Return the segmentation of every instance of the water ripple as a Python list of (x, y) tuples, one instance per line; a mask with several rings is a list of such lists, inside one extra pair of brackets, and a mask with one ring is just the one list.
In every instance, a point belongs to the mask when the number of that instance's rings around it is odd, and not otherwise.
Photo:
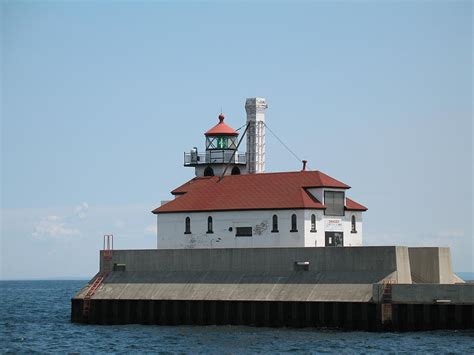
[(83, 286), (84, 281), (0, 281), (0, 296), (2, 300), (0, 311), (0, 344), (2, 352), (16, 352), (121, 353), (199, 354), (268, 353), (374, 353), (389, 352), (474, 353), (474, 331), (445, 331), (406, 333), (377, 333), (306, 329), (264, 328), (233, 326), (147, 326), (136, 325), (110, 326), (83, 325), (70, 323), (70, 299), (75, 292)]

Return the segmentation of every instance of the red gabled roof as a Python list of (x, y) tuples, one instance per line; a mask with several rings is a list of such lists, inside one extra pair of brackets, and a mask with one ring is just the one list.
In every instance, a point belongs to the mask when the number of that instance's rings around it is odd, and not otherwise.
[(210, 129), (206, 132), (205, 133), (206, 136), (211, 135), (226, 135), (237, 136), (238, 132), (229, 126), (225, 123), (224, 122), (224, 118), (225, 118), (223, 114), (219, 114), (219, 123)]
[(207, 180), (214, 178), (211, 176), (206, 177), (202, 176), (204, 177), (197, 177), (190, 180), (184, 184), (171, 191), (171, 194), (176, 195), (180, 195), (190, 191), (193, 188), (201, 186), (207, 182)]
[(348, 198), (346, 198), (346, 204), (345, 208), (346, 210), (363, 211), (367, 211), (367, 208), (364, 206)]
[(283, 209), (325, 209), (324, 205), (310, 194), (306, 189), (314, 187), (325, 187), (347, 189), (351, 187), (319, 171), (301, 171), (299, 172), (268, 173), (225, 176), (220, 182), (218, 177), (198, 177), (191, 180), (171, 192), (179, 197), (152, 211), (154, 213), (213, 211), (240, 210)]

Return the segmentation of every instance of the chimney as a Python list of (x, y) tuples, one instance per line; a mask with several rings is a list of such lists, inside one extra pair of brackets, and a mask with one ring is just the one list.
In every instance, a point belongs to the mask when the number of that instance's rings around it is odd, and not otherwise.
[(303, 166), (301, 171), (306, 171), (307, 160), (302, 160), (302, 162)]
[(248, 131), (247, 129), (247, 169), (248, 173), (263, 173), (265, 170), (265, 111), (268, 107), (264, 98), (247, 98), (245, 105), (247, 116)]

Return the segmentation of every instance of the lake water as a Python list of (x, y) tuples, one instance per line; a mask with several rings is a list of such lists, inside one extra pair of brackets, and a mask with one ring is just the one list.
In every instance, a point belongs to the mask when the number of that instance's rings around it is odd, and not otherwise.
[(70, 299), (87, 281), (0, 281), (1, 306), (0, 311), (0, 352), (128, 352), (199, 353), (281, 353), (285, 352), (308, 353), (328, 352), (332, 353), (375, 352), (389, 352), (474, 353), (474, 331), (447, 331), (404, 333), (378, 333), (307, 329), (283, 329), (230, 326), (144, 326), (138, 325), (116, 326), (99, 326), (74, 324), (70, 323)]

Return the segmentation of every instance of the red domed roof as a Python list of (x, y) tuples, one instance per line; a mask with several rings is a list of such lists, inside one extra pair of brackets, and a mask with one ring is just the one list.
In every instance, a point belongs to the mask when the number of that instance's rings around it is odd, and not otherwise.
[(224, 122), (225, 115), (221, 114), (219, 116), (219, 123), (210, 129), (206, 132), (205, 133), (206, 136), (219, 135), (226, 135), (237, 136), (238, 132), (226, 124)]

